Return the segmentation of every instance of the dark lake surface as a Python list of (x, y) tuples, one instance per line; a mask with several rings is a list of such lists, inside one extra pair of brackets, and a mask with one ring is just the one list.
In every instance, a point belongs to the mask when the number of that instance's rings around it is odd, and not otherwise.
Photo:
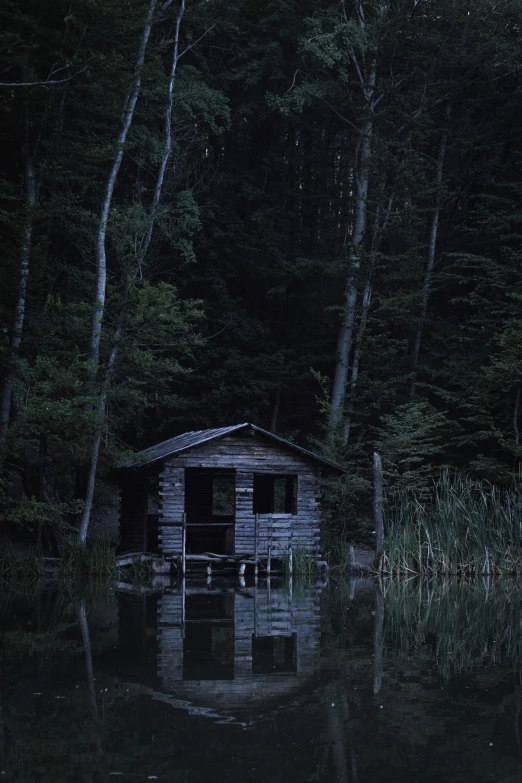
[(270, 585), (205, 584), (165, 585), (147, 595), (96, 583), (56, 588), (3, 583), (0, 595), (0, 779), (11, 781), (78, 782), (159, 780), (184, 783), (341, 781), (347, 783), (471, 781), (482, 782), (522, 781), (522, 589), (514, 582), (396, 582), (380, 584), (367, 580), (311, 586), (294, 581), (291, 585), (272, 580)]

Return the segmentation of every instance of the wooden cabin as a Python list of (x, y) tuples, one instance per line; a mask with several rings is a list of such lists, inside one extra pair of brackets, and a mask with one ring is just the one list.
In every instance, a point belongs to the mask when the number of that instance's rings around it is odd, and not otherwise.
[(313, 453), (256, 426), (246, 423), (234, 426), (185, 433), (138, 453), (133, 459), (120, 467), (121, 502), (120, 525), (120, 550), (159, 552), (167, 559), (178, 560), (183, 552), (188, 558), (209, 553), (238, 559), (256, 556), (256, 560), (284, 558), (290, 550), (301, 550), (318, 559), (320, 551), (320, 481), (323, 474), (343, 475), (340, 467)]

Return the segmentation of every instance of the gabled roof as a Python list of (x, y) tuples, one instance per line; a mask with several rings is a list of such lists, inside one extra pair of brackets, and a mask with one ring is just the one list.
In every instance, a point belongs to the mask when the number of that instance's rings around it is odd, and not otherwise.
[(264, 437), (281, 444), (287, 448), (304, 456), (320, 464), (323, 470), (340, 475), (345, 472), (342, 468), (318, 455), (259, 427), (248, 423), (220, 428), (188, 432), (177, 436), (140, 452), (134, 456), (131, 460), (119, 465), (120, 468), (137, 468), (145, 466), (168, 457), (188, 450), (203, 443), (221, 438), (226, 435), (246, 429), (250, 430)]

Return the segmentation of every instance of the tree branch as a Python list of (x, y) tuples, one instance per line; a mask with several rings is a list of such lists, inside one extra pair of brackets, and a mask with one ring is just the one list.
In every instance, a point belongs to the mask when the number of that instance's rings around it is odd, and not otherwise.
[(178, 59), (181, 59), (187, 52), (193, 48), (212, 30), (217, 24), (214, 24), (204, 32), (200, 37), (190, 44), (178, 55)]
[(23, 87), (42, 86), (46, 87), (50, 85), (62, 84), (67, 82), (86, 70), (86, 68), (84, 68), (79, 71), (66, 78), (57, 80), (53, 79), (48, 79), (44, 81), (26, 82), (0, 82), (0, 87)]

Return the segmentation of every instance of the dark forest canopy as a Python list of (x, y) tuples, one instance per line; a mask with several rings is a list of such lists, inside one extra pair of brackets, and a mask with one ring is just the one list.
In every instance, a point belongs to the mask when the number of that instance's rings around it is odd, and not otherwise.
[(522, 373), (522, 175), (521, 0), (205, 0), (4, 0), (0, 5), (0, 222), (2, 239), (0, 432), (7, 517), (21, 514), (8, 500), (16, 474), (24, 475), (24, 495), (44, 505), (91, 498), (94, 484), (128, 448), (142, 448), (184, 431), (249, 421), (317, 449), (350, 466), (350, 493), (365, 493), (373, 449), (383, 452), (388, 480), (420, 485), (444, 464), (496, 482), (508, 482), (519, 471)]

